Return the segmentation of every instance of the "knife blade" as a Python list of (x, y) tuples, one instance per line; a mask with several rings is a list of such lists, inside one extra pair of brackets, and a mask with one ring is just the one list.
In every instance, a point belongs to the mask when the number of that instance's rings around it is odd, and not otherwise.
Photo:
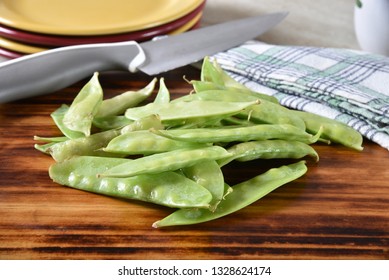
[(0, 63), (0, 104), (20, 99), (57, 91), (85, 78), (96, 72), (119, 70), (134, 72), (141, 71), (149, 75), (154, 75), (196, 62), (207, 56), (239, 45), (264, 33), (283, 20), (286, 16), (287, 12), (281, 12), (230, 21), (171, 36), (156, 40), (139, 43), (132, 41), (113, 43), (88, 44), (63, 47), (37, 53)]

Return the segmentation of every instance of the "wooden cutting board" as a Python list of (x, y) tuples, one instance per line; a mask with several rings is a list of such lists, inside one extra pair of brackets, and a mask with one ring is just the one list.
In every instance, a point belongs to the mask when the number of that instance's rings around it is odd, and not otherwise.
[[(54, 162), (51, 158), (35, 150), (33, 136), (53, 136), (58, 134), (49, 114), (64, 103), (69, 104), (86, 81), (81, 82), (53, 94), (0, 105), (0, 259), (389, 259), (389, 152), (378, 145), (365, 140), (364, 151), (359, 152), (342, 147), (319, 144), (314, 146), (320, 156), (320, 161), (316, 163), (307, 159), (308, 171), (305, 176), (280, 188), (245, 209), (221, 219), (197, 225), (156, 229), (151, 227), (153, 222), (164, 217), (174, 210), (145, 203), (122, 200), (76, 190), (53, 183), (48, 175), (48, 167)], [(145, 86), (152, 78), (142, 74), (109, 73), (99, 75), (106, 96)], [(228, 183), (233, 184), (254, 176), (272, 166), (278, 166), (288, 161), (267, 161), (228, 165), (223, 169)], [(192, 87), (182, 78), (199, 79), (199, 71), (189, 66), (163, 75), (173, 97), (188, 93)]]

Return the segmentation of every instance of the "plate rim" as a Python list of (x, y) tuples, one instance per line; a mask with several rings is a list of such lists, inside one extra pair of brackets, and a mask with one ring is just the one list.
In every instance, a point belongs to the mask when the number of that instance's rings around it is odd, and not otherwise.
[(135, 40), (140, 42), (148, 40), (156, 36), (162, 35), (173, 31), (193, 20), (197, 15), (203, 11), (206, 1), (204, 0), (196, 9), (185, 15), (175, 20), (162, 25), (142, 30), (115, 34), (101, 35), (77, 36), (56, 35), (31, 32), (14, 28), (0, 24), (0, 35), (1, 37), (28, 44), (36, 44), (36, 42), (40, 42), (39, 44), (44, 46), (57, 47), (81, 44), (100, 43), (108, 43), (113, 42)]
[[(16, 41), (0, 36), (0, 49), (4, 49), (12, 53), (24, 55), (31, 54), (43, 51), (49, 50), (51, 48), (46, 48), (44, 47), (25, 44), (21, 42)], [(182, 33), (196, 27), (201, 20), (203, 13), (204, 12), (200, 12), (193, 18), (185, 24), (165, 35), (173, 35), (177, 34)]]
[[(61, 28), (57, 26), (50, 26), (37, 22), (33, 22), (29, 21), (17, 14), (12, 10), (7, 8), (7, 3), (15, 3), (14, 0), (0, 1), (0, 23), (7, 26), (27, 31), (31, 31), (45, 34), (66, 35), (76, 35), (80, 36), (91, 35), (106, 35), (141, 30), (158, 26), (175, 20), (189, 13), (206, 1), (207, 0), (168, 0), (171, 1), (177, 1), (177, 3), (186, 3), (180, 10), (175, 9), (168, 15), (161, 15), (158, 19), (154, 19), (153, 22), (131, 23), (127, 22), (115, 27), (111, 26), (92, 26), (88, 25), (88, 27), (78, 25), (71, 28), (64, 26)], [(68, 0), (66, 4), (71, 5)], [(74, 0), (74, 4), (78, 1)]]

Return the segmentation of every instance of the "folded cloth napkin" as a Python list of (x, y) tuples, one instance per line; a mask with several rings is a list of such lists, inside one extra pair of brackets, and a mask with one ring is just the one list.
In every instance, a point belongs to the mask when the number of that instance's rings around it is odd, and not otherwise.
[(213, 56), (221, 67), (235, 79), (255, 91), (261, 92), (276, 97), (282, 105), (290, 108), (309, 112), (335, 119), (348, 125), (359, 131), (362, 135), (389, 150), (389, 57), (375, 55), (354, 50), (297, 46), (281, 46), (266, 44), (256, 41), (250, 41), (245, 44)]

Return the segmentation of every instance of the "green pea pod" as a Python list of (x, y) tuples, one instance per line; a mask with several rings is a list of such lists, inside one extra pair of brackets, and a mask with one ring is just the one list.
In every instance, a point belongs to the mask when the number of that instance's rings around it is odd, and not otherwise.
[(115, 116), (101, 117), (102, 118), (95, 117), (93, 120), (93, 124), (94, 126), (103, 130), (119, 129), (124, 127), (133, 123), (135, 121), (130, 120), (123, 115), (119, 116)]
[(143, 174), (153, 174), (168, 171), (173, 171), (190, 166), (209, 160), (216, 160), (231, 156), (224, 148), (217, 146), (210, 146), (212, 147), (182, 149), (156, 154), (154, 154), (132, 160), (110, 169), (97, 175), (101, 177), (128, 177)]
[(236, 115), (256, 123), (277, 124), (289, 124), (305, 130), (305, 124), (303, 120), (288, 109), (287, 108), (264, 99), (256, 94), (249, 93), (235, 89), (233, 90), (213, 90), (203, 91), (195, 94), (187, 95), (186, 101), (193, 100), (215, 101), (232, 102), (251, 102), (259, 100), (259, 104), (255, 104), (251, 106), (247, 107)]
[(220, 203), (224, 196), (225, 187), (223, 174), (219, 166), (216, 161), (206, 161), (189, 167), (183, 168), (183, 172), (186, 176), (205, 188), (211, 192), (213, 198), (210, 204), (210, 211), (215, 211), (219, 203)]
[(169, 172), (151, 175), (144, 175), (128, 178), (97, 178), (96, 174), (113, 167), (122, 164), (127, 159), (80, 156), (63, 162), (54, 164), (50, 167), (49, 172), (50, 177), (57, 183), (82, 190), (105, 195), (127, 199), (131, 199), (149, 202), (170, 207), (179, 208), (191, 207), (208, 208), (212, 197), (209, 191), (187, 178), (173, 172)]
[(164, 129), (164, 125), (162, 124), (160, 119), (159, 116), (155, 115), (150, 115), (132, 122), (131, 124), (127, 125), (121, 129), (121, 134), (123, 134), (134, 131), (145, 130), (152, 129), (150, 128), (157, 129)]
[(288, 158), (299, 159), (308, 156), (312, 157), (315, 161), (319, 161), (319, 156), (317, 152), (309, 145), (302, 142), (289, 140), (265, 140), (261, 141), (252, 141), (240, 143), (234, 145), (227, 149), (227, 151), (234, 155), (230, 158), (219, 161), (219, 165), (223, 166), (233, 160), (236, 160), (242, 162), (249, 161), (257, 159), (271, 159)]
[(159, 90), (154, 101), (154, 103), (169, 103), (170, 101), (170, 93), (164, 81), (164, 78), (161, 78), (160, 81), (159, 86)]
[(115, 137), (119, 135), (120, 132), (117, 130), (110, 130), (91, 135), (91, 136), (74, 139), (70, 139), (63, 142), (57, 143), (49, 148), (48, 151), (55, 161), (60, 162), (64, 161), (71, 158), (75, 156), (111, 156), (113, 155), (101, 150), (104, 147)]
[(150, 115), (155, 114), (159, 116), (163, 124), (174, 125), (181, 125), (189, 123), (200, 123), (233, 115), (254, 104), (258, 101), (246, 102), (228, 102), (206, 101), (195, 100), (191, 102), (181, 102), (159, 103), (151, 103), (141, 107), (131, 108), (126, 111), (125, 116), (130, 119), (135, 120), (146, 117)]
[(305, 122), (307, 131), (311, 133), (315, 133), (321, 129), (322, 133), (321, 138), (327, 139), (331, 141), (359, 151), (363, 150), (362, 144), (363, 142), (363, 138), (361, 134), (353, 128), (346, 125), (338, 121), (334, 120), (321, 116), (307, 112), (301, 111), (296, 111), (293, 113), (302, 118)]
[(103, 148), (104, 151), (112, 153), (116, 153), (126, 155), (137, 155), (141, 154), (146, 155), (154, 153), (158, 153), (170, 151), (187, 148), (195, 148), (204, 147), (204, 144), (194, 143), (182, 141), (173, 140), (162, 136), (157, 135), (147, 130), (140, 130), (125, 133), (118, 136), (111, 140), (105, 148)]
[(96, 72), (91, 79), (81, 90), (73, 101), (67, 112), (65, 114), (63, 118), (63, 123), (69, 130), (80, 132), (84, 134), (85, 136), (89, 136), (91, 132), (91, 128), (94, 117), (98, 111), (103, 97), (103, 91), (99, 82), (98, 77), (98, 73)]
[(200, 77), (200, 80), (204, 82), (211, 82), (215, 84), (220, 86), (224, 86), (224, 82), (223, 79), (218, 71), (216, 70), (215, 65), (209, 58), (210, 57), (205, 57), (203, 60)]
[(146, 87), (140, 90), (136, 91), (128, 91), (116, 96), (109, 99), (103, 100), (97, 112), (96, 117), (101, 118), (112, 116), (120, 115), (124, 113), (128, 108), (136, 106), (148, 98), (154, 90), (157, 79), (155, 77)]
[(67, 137), (71, 139), (79, 138), (85, 136), (82, 132), (72, 130), (67, 127), (63, 122), (64, 117), (66, 113), (67, 113), (69, 109), (68, 105), (63, 104), (63, 105), (56, 110), (51, 114), (51, 116), (54, 122), (60, 131)]
[(320, 130), (316, 135), (312, 135), (294, 126), (286, 124), (282, 125), (262, 124), (264, 125), (256, 125), (244, 127), (222, 128), (209, 128), (187, 129), (157, 130), (150, 130), (154, 133), (176, 140), (204, 143), (235, 142), (235, 141), (244, 142), (254, 140), (265, 140), (274, 139), (295, 140), (310, 144), (316, 142), (320, 136)]
[(264, 173), (237, 185), (233, 186), (233, 191), (221, 201), (217, 208), (214, 212), (204, 209), (179, 209), (163, 219), (154, 223), (152, 227), (156, 228), (170, 226), (195, 224), (205, 222), (219, 218), (235, 212), (253, 203), (281, 186), (286, 184), (302, 176), (308, 171), (304, 161), (299, 162), (271, 169)]
[(212, 82), (203, 81), (199, 80), (193, 80), (189, 83), (192, 84), (193, 88), (196, 93), (199, 93), (203, 91), (216, 90), (225, 90), (227, 89), (223, 86), (218, 85)]
[[(215, 59), (212, 63), (207, 56), (203, 62), (201, 76), (201, 80), (197, 82), (191, 82), (193, 85), (196, 92), (201, 91), (201, 88), (206, 88), (210, 89), (211, 87), (210, 85), (211, 83), (215, 85), (215, 89), (220, 89), (236, 91), (259, 97), (273, 103), (279, 103), (275, 97), (267, 95), (257, 92), (255, 92), (248, 88), (244, 85), (238, 82), (228, 75), (219, 65)], [(205, 82), (207, 84), (201, 84)]]

